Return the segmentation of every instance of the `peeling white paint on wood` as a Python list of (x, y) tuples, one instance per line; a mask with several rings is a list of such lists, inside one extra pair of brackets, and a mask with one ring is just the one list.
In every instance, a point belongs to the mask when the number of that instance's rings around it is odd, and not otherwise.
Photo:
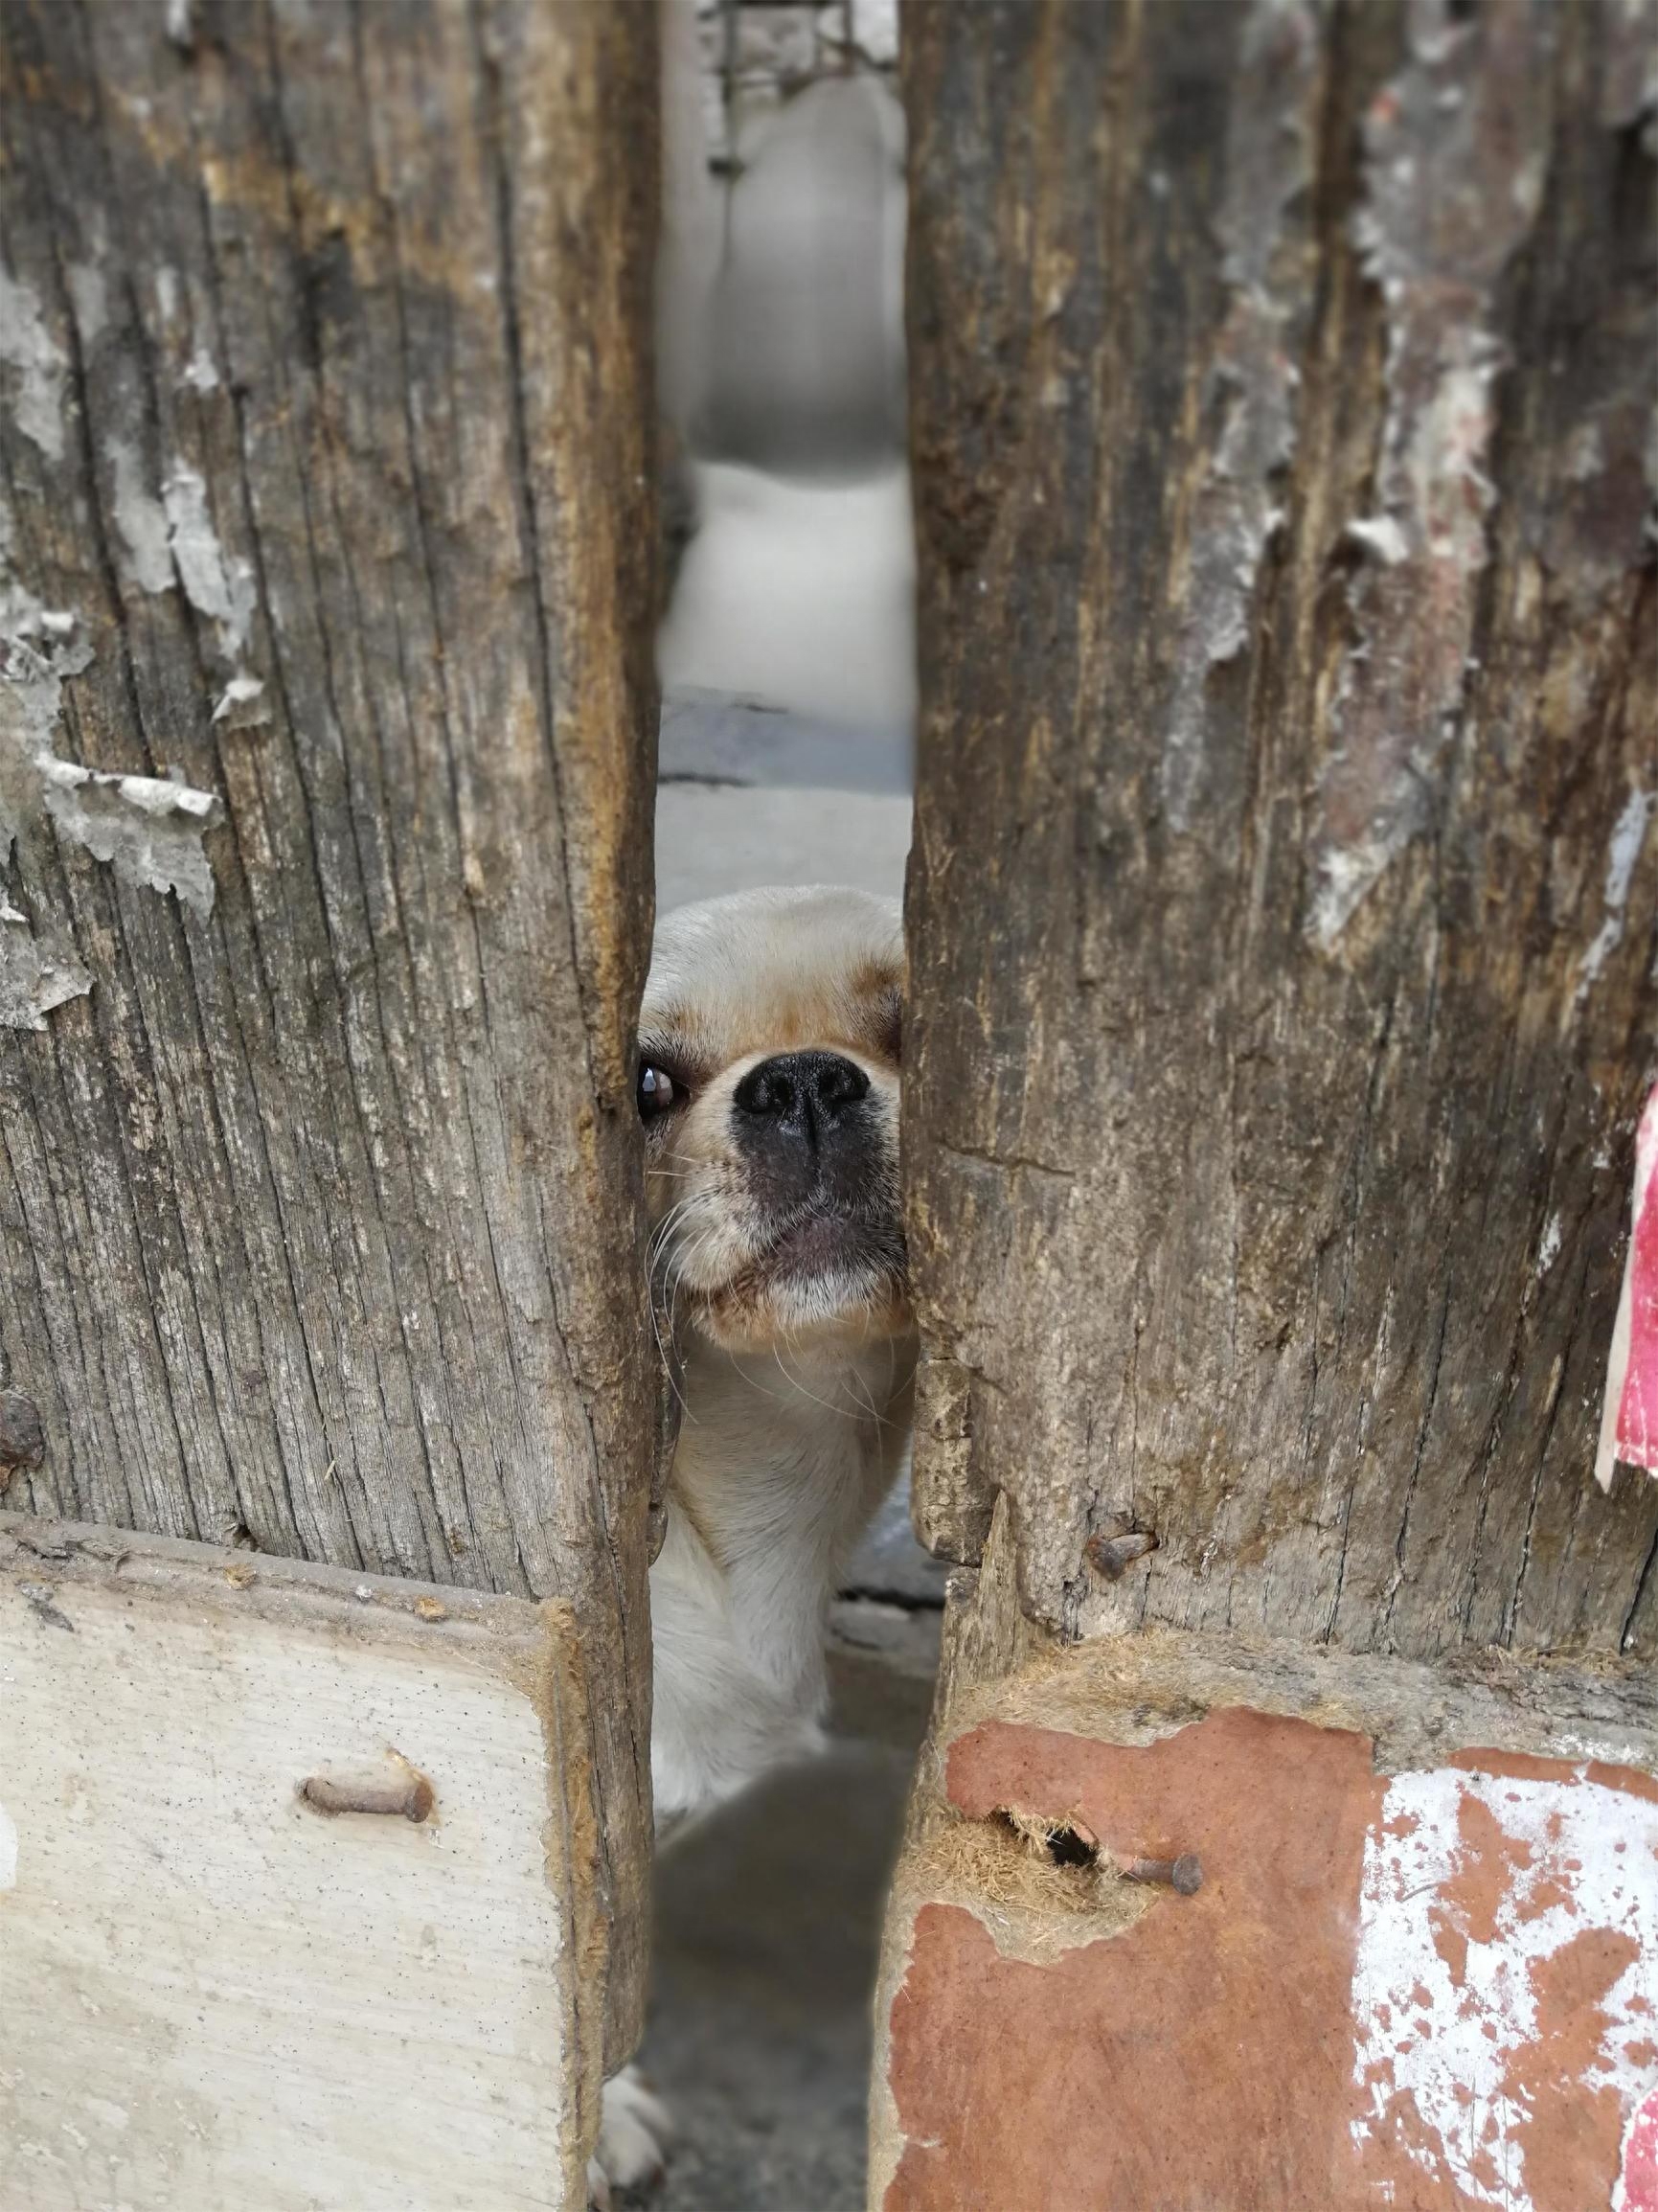
[(189, 362), (181, 375), (181, 381), (192, 390), (204, 395), (217, 388), (220, 382), (218, 371), (211, 352), (204, 343), (198, 343)]
[(167, 512), (148, 489), (142, 460), (135, 447), (124, 440), (111, 438), (105, 446), (114, 481), (112, 513), (125, 554), (124, 566), (134, 584), (154, 595), (171, 587), (173, 578)]
[[(44, 609), (11, 575), (3, 559), (9, 541), (9, 519), (1, 508), (0, 559), (0, 867), (10, 863), (13, 839), (35, 810), (39, 796), (38, 760), (50, 757), (49, 738), (57, 721), (63, 678), (89, 665), (90, 649), (74, 641), (74, 619), (64, 611)], [(57, 941), (31, 924), (31, 917), (9, 898), (0, 898), (0, 1026), (38, 1033), (46, 1028), (45, 1016), (56, 1008), (92, 990), (92, 977), (72, 943)]]
[(212, 718), (213, 724), (228, 723), (231, 728), (240, 728), (250, 723), (268, 719), (268, 708), (256, 708), (254, 703), (261, 698), (264, 691), (263, 681), (241, 673), (231, 679), (216, 703)]
[(218, 626), (221, 650), (233, 661), (244, 648), (255, 606), (255, 587), (252, 567), (245, 559), (226, 558), (214, 529), (203, 478), (187, 465), (177, 463), (164, 484), (162, 496), (169, 523), (169, 543), (190, 604)]
[(1398, 1774), (1388, 1785), (1382, 1814), (1367, 1838), (1354, 1979), (1355, 2081), (1372, 2108), (1351, 2129), (1361, 2149), (1374, 2136), (1402, 2147), (1428, 2177), (1453, 2182), (1470, 2203), (1510, 2212), (1533, 2212), (1526, 2165), (1530, 2103), (1523, 2064), (1547, 2021), (1548, 1965), (1576, 1941), (1597, 1932), (1608, 1941), (1610, 1980), (1585, 2031), (1584, 2093), (1610, 2087), (1632, 2109), (1646, 2087), (1658, 2005), (1658, 1803), (1587, 1778), (1532, 1780), (1447, 1769)]
[[(128, 442), (111, 439), (106, 448), (114, 482), (113, 513), (125, 552), (125, 571), (141, 589), (157, 594), (181, 584), (193, 607), (216, 625), (217, 652), (234, 668), (243, 653), (257, 603), (253, 566), (244, 559), (226, 556), (215, 530), (203, 477), (186, 464), (176, 461), (163, 483), (159, 499), (150, 491), (141, 455)], [(183, 381), (203, 394), (216, 387), (219, 376), (210, 354), (200, 346), (183, 374)]]
[(1256, 582), (1262, 558), (1283, 519), (1273, 484), (1294, 455), (1299, 372), (1293, 357), (1293, 331), (1305, 289), (1276, 267), (1290, 208), (1305, 196), (1311, 177), (1310, 107), (1317, 81), (1318, 34), (1312, 11), (1300, 0), (1256, 0), (1243, 33), (1239, 62), (1258, 89), (1232, 105), (1225, 194), (1217, 225), (1232, 299), (1211, 374), (1226, 409), (1218, 447), (1196, 501), (1185, 583), (1184, 628), (1162, 765), (1163, 789), (1174, 829), (1185, 829), (1204, 769), (1210, 675), (1248, 644)]
[[(180, 583), (193, 607), (216, 624), (218, 651), (234, 665), (244, 650), (256, 604), (255, 578), (249, 561), (225, 555), (213, 525), (204, 478), (188, 465), (177, 461), (164, 480), (159, 500), (150, 490), (142, 456), (128, 441), (111, 438), (105, 448), (114, 482), (112, 511), (123, 550), (125, 571), (141, 589), (156, 595)], [(219, 376), (210, 354), (199, 346), (182, 379), (202, 394), (216, 387)]]
[(50, 756), (37, 760), (44, 808), (60, 836), (84, 847), (99, 860), (111, 863), (122, 879), (162, 892), (172, 891), (203, 920), (212, 912), (216, 884), (201, 838), (220, 811), (217, 797), (175, 780), (99, 772)]
[(1536, 1272), (1539, 1279), (1546, 1275), (1560, 1251), (1562, 1239), (1562, 1226), (1560, 1215), (1556, 1210), (1549, 1219), (1545, 1225), (1539, 1244)]
[(104, 331), (108, 318), (107, 285), (102, 269), (93, 262), (71, 264), (66, 272), (69, 290), (81, 345), (89, 348)]
[(46, 1015), (73, 998), (90, 993), (93, 978), (83, 964), (73, 954), (54, 952), (33, 935), (26, 916), (8, 904), (0, 913), (0, 1026), (37, 1033), (46, 1030)]
[(39, 300), (31, 286), (0, 264), (0, 359), (13, 374), (12, 412), (18, 427), (49, 460), (60, 460), (64, 449), (63, 403), (68, 364), (65, 353), (46, 326)]
[(1486, 470), (1494, 424), (1493, 388), (1505, 357), (1490, 327), (1493, 296), (1504, 270), (1532, 229), (1541, 201), (1548, 124), (1542, 95), (1551, 31), (1546, 13), (1508, 4), (1490, 9), (1476, 34), (1439, 0), (1425, 0), (1410, 13), (1410, 59), (1373, 103), (1365, 123), (1365, 200), (1355, 224), (1356, 241), (1387, 309), (1387, 413), (1375, 464), (1376, 511), (1348, 523), (1346, 533), (1370, 554), (1350, 591), (1355, 641), (1342, 673), (1330, 717), (1337, 741), (1320, 787), (1316, 886), (1306, 924), (1311, 939), (1328, 951), (1388, 867), (1430, 818), (1430, 775), (1462, 711), (1493, 491)]
[(1599, 977), (1606, 960), (1623, 939), (1625, 909), (1633, 875), (1653, 813), (1658, 810), (1658, 794), (1632, 788), (1615, 825), (1609, 844), (1602, 899), (1604, 918), (1584, 957), (1579, 991), (1580, 996)]
[[(75, 637), (73, 618), (43, 609), (13, 588), (0, 623), (0, 860), (38, 819), (49, 820), (59, 838), (83, 847), (127, 882), (164, 892), (172, 890), (204, 920), (214, 906), (215, 881), (202, 840), (220, 811), (218, 798), (175, 777), (158, 778), (96, 770), (56, 755), (51, 744), (60, 718), (63, 682), (91, 665), (91, 647)], [(28, 918), (12, 910), (0, 933), (0, 1023), (38, 1029), (42, 1014), (90, 986), (85, 969), (62, 948), (45, 947), (18, 930)]]
[(1386, 566), (1396, 566), (1409, 556), (1409, 542), (1402, 528), (1393, 516), (1384, 515), (1352, 519), (1347, 526), (1346, 536)]

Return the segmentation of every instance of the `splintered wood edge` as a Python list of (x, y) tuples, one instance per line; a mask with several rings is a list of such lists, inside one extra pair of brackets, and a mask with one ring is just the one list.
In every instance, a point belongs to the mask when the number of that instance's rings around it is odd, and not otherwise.
[(574, 1642), (574, 1617), (568, 1606), (361, 1572), (240, 1549), (100, 1525), (0, 1512), (0, 1571), (25, 1573), (70, 1586), (119, 1586), (124, 1593), (190, 1603), (216, 1611), (374, 1635), (376, 1641), (432, 1638), (531, 1655), (551, 1633)]
[(1238, 1705), (1371, 1738), (1377, 1772), (1439, 1767), (1455, 1750), (1465, 1748), (1658, 1770), (1658, 1682), (1645, 1665), (1597, 1664), (1488, 1649), (1462, 1651), (1426, 1663), (1210, 1633), (1191, 1634), (1161, 1627), (1042, 1653), (1012, 1677), (964, 1688), (952, 1708), (945, 1744), (987, 1719), (1082, 1735), (1121, 1744), (1148, 1744), (1215, 1710)]
[(547, 1885), (565, 1928), (556, 1972), (574, 2089), (575, 2137), (567, 2149), (565, 2185), (569, 2203), (581, 2203), (586, 2162), (597, 2140), (604, 2063), (604, 2018), (610, 1934), (599, 1893), (600, 1845), (586, 1670), (574, 1609), (566, 1600), (538, 1601), (387, 1577), (112, 1527), (0, 1512), (0, 1580), (119, 1593), (124, 1601), (229, 1619), (251, 1618), (313, 1634), (466, 1662), (493, 1676), (524, 1696), (537, 1715), (543, 1742), (547, 1813), (543, 1834)]
[(1148, 1743), (1217, 1707), (1239, 1705), (1368, 1735), (1378, 1772), (1438, 1767), (1458, 1745), (1548, 1758), (1585, 1759), (1658, 1770), (1658, 1677), (1646, 1660), (1464, 1646), (1424, 1661), (1238, 1632), (1187, 1631), (1161, 1625), (1065, 1644), (1029, 1618), (1020, 1603), (1016, 1548), (1009, 1501), (998, 1499), (981, 1569), (957, 1571), (948, 1587), (928, 1757), (940, 1759), (951, 1741), (990, 1717), (1126, 1744)]

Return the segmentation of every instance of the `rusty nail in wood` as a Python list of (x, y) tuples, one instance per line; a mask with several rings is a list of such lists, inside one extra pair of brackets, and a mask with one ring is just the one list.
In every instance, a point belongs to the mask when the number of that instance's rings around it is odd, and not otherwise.
[(10, 1388), (0, 1391), (0, 1468), (6, 1475), (18, 1467), (36, 1469), (42, 1464), (46, 1448), (43, 1427), (36, 1403), (23, 1392)]
[(1136, 1530), (1112, 1537), (1097, 1536), (1086, 1545), (1086, 1556), (1097, 1568), (1110, 1580), (1119, 1580), (1130, 1564), (1159, 1548), (1158, 1539), (1153, 1532)]
[(1203, 1877), (1200, 1862), (1195, 1854), (1187, 1853), (1170, 1859), (1136, 1859), (1121, 1869), (1124, 1879), (1134, 1881), (1170, 1886), (1183, 1896), (1194, 1895), (1202, 1884)]
[(431, 1785), (423, 1775), (381, 1781), (334, 1782), (324, 1776), (310, 1776), (300, 1785), (300, 1796), (316, 1810), (330, 1814), (349, 1813), (397, 1815), (417, 1823), (426, 1820), (436, 1801)]

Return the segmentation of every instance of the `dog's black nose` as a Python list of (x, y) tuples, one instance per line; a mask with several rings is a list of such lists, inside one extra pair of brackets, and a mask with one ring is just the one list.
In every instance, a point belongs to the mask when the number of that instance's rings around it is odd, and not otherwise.
[(867, 1096), (870, 1086), (866, 1074), (846, 1057), (826, 1051), (806, 1051), (774, 1056), (757, 1064), (737, 1085), (734, 1095), (738, 1111), (758, 1122), (773, 1122), (781, 1133), (799, 1134), (814, 1145), (822, 1132), (833, 1127), (847, 1109)]

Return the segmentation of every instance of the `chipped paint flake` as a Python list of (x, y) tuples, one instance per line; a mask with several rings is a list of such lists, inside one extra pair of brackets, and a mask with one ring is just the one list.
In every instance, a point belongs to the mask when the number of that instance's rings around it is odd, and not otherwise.
[(102, 269), (93, 262), (71, 264), (67, 271), (67, 282), (81, 345), (89, 349), (106, 328), (108, 317), (107, 285)]
[(1547, 1274), (1559, 1253), (1562, 1240), (1561, 1215), (1556, 1210), (1550, 1218), (1545, 1225), (1539, 1244), (1536, 1271), (1539, 1280)]
[(1606, 960), (1623, 939), (1626, 904), (1633, 876), (1653, 813), (1658, 810), (1658, 794), (1632, 789), (1619, 816), (1610, 839), (1602, 898), (1603, 921), (1583, 960), (1577, 995), (1579, 1002), (1600, 975)]
[[(170, 890), (205, 919), (214, 903), (214, 880), (202, 839), (218, 813), (218, 799), (173, 777), (163, 779), (95, 770), (57, 756), (52, 743), (60, 718), (63, 682), (91, 665), (91, 647), (63, 628), (61, 617), (38, 607), (20, 587), (9, 582), (0, 593), (0, 860), (44, 818), (60, 839), (83, 846), (125, 881), (165, 892)], [(0, 934), (8, 969), (4, 990), (10, 1026), (39, 1027), (36, 1016), (79, 992), (74, 978), (85, 972), (68, 954), (20, 934), (15, 914)]]
[(163, 485), (163, 501), (168, 518), (170, 548), (190, 604), (218, 626), (220, 647), (228, 659), (238, 658), (245, 645), (255, 604), (253, 571), (247, 560), (227, 559), (219, 544), (209, 510), (204, 480), (197, 472), (179, 462)]
[(91, 665), (90, 645), (49, 625), (49, 615), (26, 592), (7, 579), (0, 579), (0, 838), (7, 840), (0, 852), (2, 861), (35, 778), (19, 772), (18, 766), (48, 751), (59, 718), (63, 682)]
[(1283, 519), (1274, 483), (1294, 453), (1299, 376), (1293, 354), (1306, 304), (1302, 281), (1278, 267), (1288, 211), (1310, 184), (1310, 106), (1317, 80), (1318, 29), (1306, 0), (1255, 0), (1241, 37), (1240, 65), (1249, 83), (1233, 103), (1219, 234), (1230, 301), (1212, 373), (1225, 401), (1218, 445), (1195, 503), (1184, 588), (1184, 618), (1161, 771), (1163, 793), (1175, 830), (1186, 828), (1202, 777), (1208, 742), (1208, 685), (1213, 671), (1244, 650), (1260, 564)]
[[(247, 559), (226, 556), (215, 530), (203, 477), (186, 464), (176, 462), (162, 485), (159, 502), (149, 491), (141, 457), (128, 443), (112, 439), (106, 448), (114, 481), (113, 513), (124, 550), (124, 571), (141, 589), (157, 594), (180, 583), (194, 609), (215, 624), (218, 652), (239, 678), (238, 664), (245, 649), (256, 604), (254, 573)], [(210, 358), (199, 351), (184, 376), (202, 392), (213, 388), (218, 379)]]
[(181, 376), (181, 380), (188, 388), (204, 395), (216, 389), (220, 382), (218, 371), (209, 349), (202, 343), (198, 343)]
[(84, 847), (99, 860), (113, 864), (118, 878), (157, 891), (176, 891), (183, 901), (204, 919), (212, 910), (216, 885), (201, 839), (219, 807), (214, 794), (195, 789), (177, 778), (162, 779), (93, 771), (75, 764), (49, 757), (37, 761), (45, 810), (61, 837)]
[[(1460, 2190), (1459, 2202), (1529, 2212), (1534, 2201), (1527, 2172), (1534, 2099), (1531, 2071), (1537, 2053), (1569, 2035), (1580, 2096), (1616, 2095), (1626, 2111), (1646, 2088), (1658, 1980), (1658, 1803), (1578, 1775), (1539, 1780), (1444, 1769), (1394, 1776), (1366, 1843), (1353, 1989), (1356, 2084), (1364, 2109), (1351, 2125), (1355, 2144), (1401, 2151), (1439, 2188)], [(1596, 1963), (1586, 1981), (1570, 1973), (1587, 1942)]]
[(63, 405), (68, 361), (64, 352), (46, 326), (38, 298), (30, 285), (0, 264), (0, 361), (12, 371), (14, 379), (12, 411), (18, 427), (49, 460), (60, 460), (64, 449)]
[(123, 552), (124, 573), (142, 590), (155, 595), (171, 587), (173, 577), (167, 513), (148, 488), (142, 461), (135, 447), (124, 441), (111, 439), (105, 447), (114, 482), (112, 512)]
[(94, 978), (75, 955), (56, 955), (33, 936), (25, 916), (8, 903), (0, 913), (0, 1026), (37, 1033), (46, 1030), (46, 1015), (59, 1006), (90, 992)]
[(1347, 526), (1346, 536), (1386, 566), (1394, 567), (1408, 558), (1410, 547), (1405, 533), (1397, 521), (1389, 515), (1353, 519)]
[(1335, 744), (1319, 789), (1308, 935), (1329, 950), (1400, 851), (1428, 825), (1433, 773), (1461, 717), (1493, 494), (1486, 470), (1494, 425), (1494, 385), (1505, 359), (1490, 328), (1493, 296), (1507, 267), (1531, 233), (1540, 202), (1547, 151), (1550, 14), (1520, 0), (1493, 0), (1474, 26), (1454, 21), (1444, 0), (1416, 0), (1407, 66), (1374, 100), (1364, 125), (1365, 203), (1355, 229), (1368, 275), (1381, 291), (1387, 319), (1386, 408), (1375, 468), (1375, 510), (1347, 527), (1367, 555), (1349, 591), (1355, 641), (1340, 674), (1331, 718)]
[(262, 699), (265, 687), (262, 681), (244, 673), (233, 676), (216, 703), (212, 718), (214, 726), (224, 725), (233, 730), (244, 728), (269, 720), (269, 706), (257, 704)]

